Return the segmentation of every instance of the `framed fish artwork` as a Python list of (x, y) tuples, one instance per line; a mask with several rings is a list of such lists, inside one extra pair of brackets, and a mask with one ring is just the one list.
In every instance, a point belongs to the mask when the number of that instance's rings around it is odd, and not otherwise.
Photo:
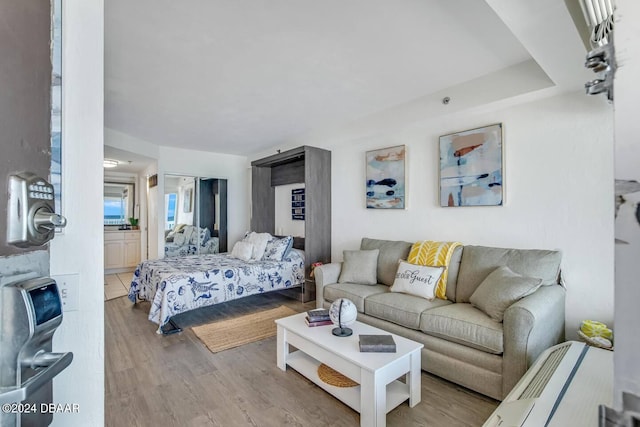
[(374, 150), (366, 152), (366, 207), (369, 209), (405, 209), (406, 205), (406, 198), (405, 191), (406, 183), (405, 171), (406, 145), (400, 145), (392, 147)]

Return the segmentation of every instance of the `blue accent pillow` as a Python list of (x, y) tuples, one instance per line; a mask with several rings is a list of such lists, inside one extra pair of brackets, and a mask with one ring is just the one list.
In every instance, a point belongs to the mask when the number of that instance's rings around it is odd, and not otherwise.
[(207, 228), (200, 228), (199, 233), (199, 235), (200, 245), (203, 246), (209, 241), (211, 237), (210, 230)]
[(293, 236), (287, 236), (283, 238), (278, 238), (274, 237), (270, 240), (267, 243), (264, 254), (261, 260), (281, 261), (286, 255), (292, 247), (293, 243)]

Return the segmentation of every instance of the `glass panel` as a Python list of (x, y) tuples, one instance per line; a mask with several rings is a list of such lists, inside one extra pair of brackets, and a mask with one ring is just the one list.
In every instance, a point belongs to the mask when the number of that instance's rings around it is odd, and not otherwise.
[(61, 315), (62, 313), (61, 303), (57, 288), (55, 284), (51, 284), (38, 289), (35, 289), (28, 292), (35, 312), (36, 325), (40, 325)]
[[(166, 216), (164, 220), (165, 226), (165, 256), (175, 256), (223, 252), (227, 252), (226, 180), (222, 179), (175, 175), (167, 174), (165, 178), (165, 208)], [(194, 232), (198, 233), (193, 242), (187, 243), (182, 237), (176, 238), (176, 234), (185, 233), (184, 229), (190, 234)], [(197, 240), (197, 244), (193, 243)]]
[(175, 225), (176, 215), (176, 211), (177, 193), (166, 193), (165, 196), (165, 210), (167, 214), (165, 225), (165, 231), (169, 231), (174, 229)]

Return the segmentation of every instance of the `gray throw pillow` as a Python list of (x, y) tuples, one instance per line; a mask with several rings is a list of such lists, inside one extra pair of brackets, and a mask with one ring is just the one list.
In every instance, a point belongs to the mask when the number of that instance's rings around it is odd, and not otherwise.
[(535, 277), (543, 279), (543, 285), (552, 285), (558, 283), (558, 278), (562, 255), (560, 251), (529, 249), (500, 248), (465, 245), (462, 256), (456, 287), (456, 302), (468, 303), (471, 295), (488, 275), (498, 267), (507, 266), (513, 271), (527, 277)]
[(505, 310), (514, 303), (536, 291), (541, 285), (543, 281), (541, 278), (526, 277), (516, 273), (506, 266), (502, 266), (497, 268), (487, 276), (470, 297), (471, 304), (482, 311), (494, 320), (502, 323)]
[(350, 283), (368, 285), (377, 285), (377, 265), (379, 250), (375, 249), (373, 250), (347, 250), (343, 251), (343, 263), (338, 283)]

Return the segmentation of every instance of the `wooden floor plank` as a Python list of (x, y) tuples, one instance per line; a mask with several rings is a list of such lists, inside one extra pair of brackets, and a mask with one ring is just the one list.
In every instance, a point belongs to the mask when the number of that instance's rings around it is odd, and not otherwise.
[[(314, 308), (314, 302), (304, 304), (275, 293), (249, 297), (200, 310), (177, 318), (184, 329), (182, 333), (166, 336), (156, 334), (157, 326), (148, 320), (149, 303), (133, 304), (124, 297), (105, 301), (105, 396), (106, 426), (266, 426), (359, 426), (358, 414), (290, 368), (285, 373), (276, 367), (276, 337), (271, 338), (214, 354), (209, 351), (191, 331), (190, 326), (239, 316), (249, 313), (285, 305), (299, 312)], [(405, 402), (387, 415), (387, 426), (479, 426), (492, 413), (498, 402), (424, 372), (422, 376), (422, 402), (412, 409)]]

